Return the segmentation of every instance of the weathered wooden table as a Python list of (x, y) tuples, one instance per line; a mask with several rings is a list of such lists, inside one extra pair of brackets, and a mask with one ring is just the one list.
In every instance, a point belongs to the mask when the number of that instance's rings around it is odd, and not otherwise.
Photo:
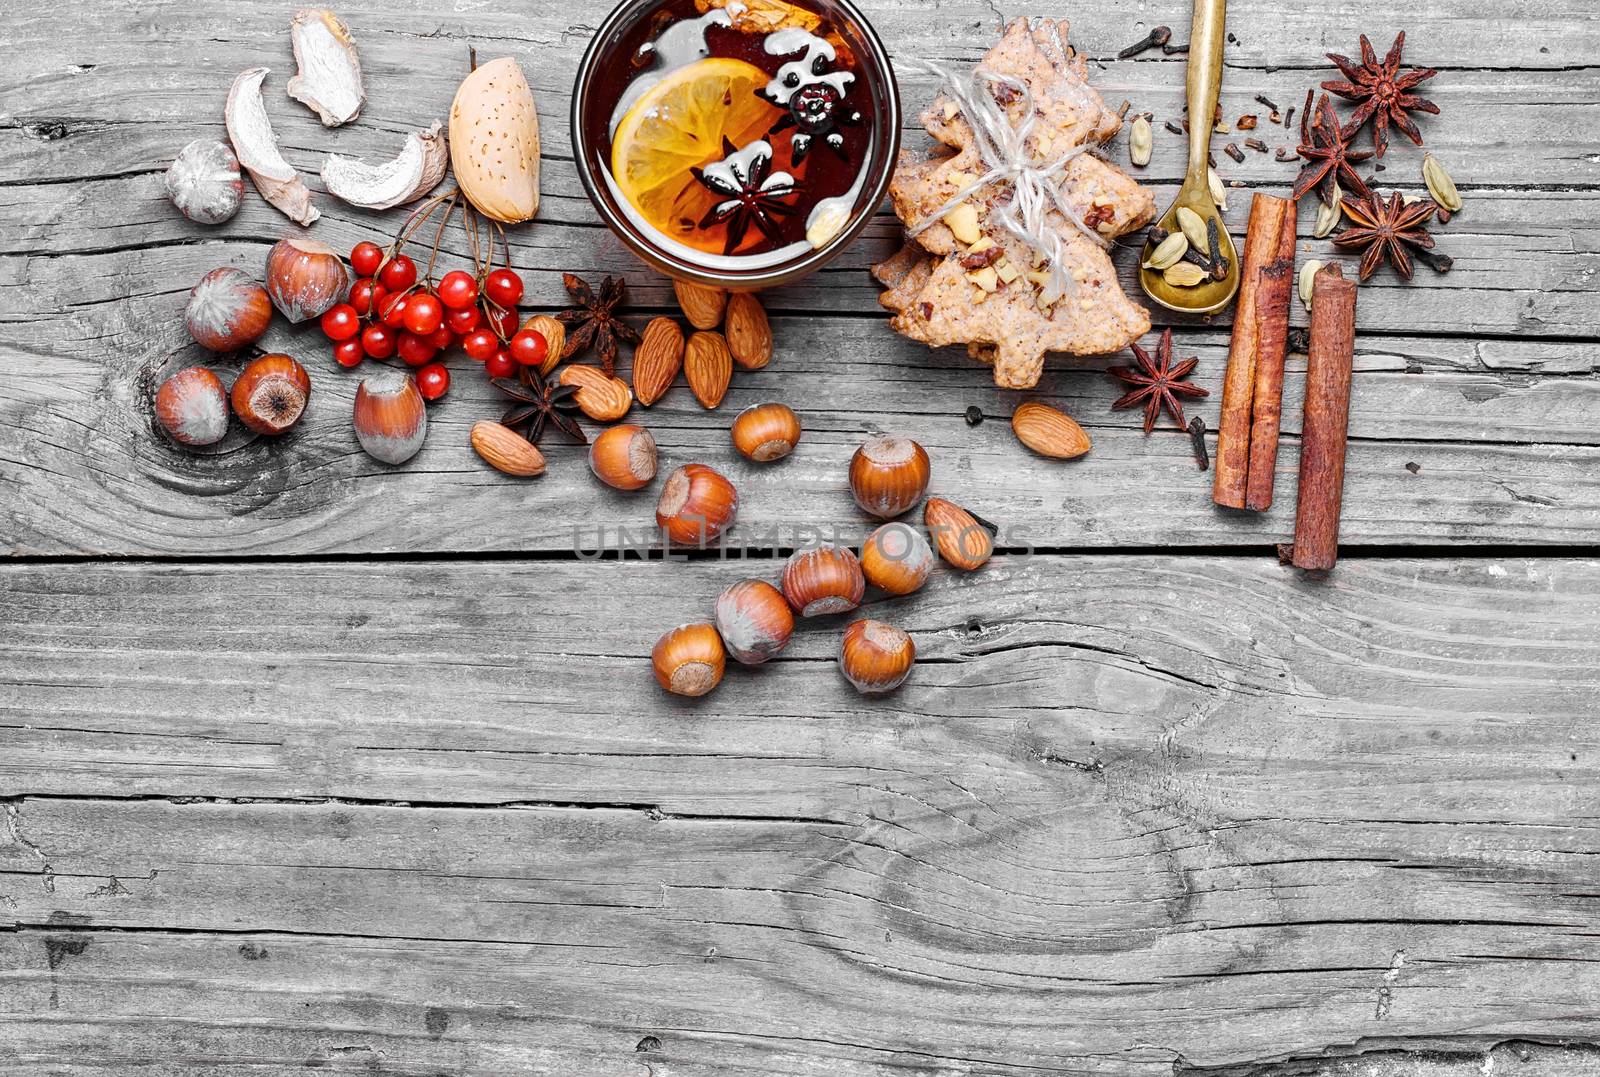
[[(328, 132), (282, 94), (292, 66), (282, 4), (107, 1), (10, 11), (0, 118), (0, 611), (0, 1074), (773, 1074), (1600, 1073), (1600, 728), (1600, 431), (1596, 427), (1600, 27), (1582, 2), (1475, 0), (1405, 5), (1234, 0), (1223, 113), (1262, 112), (1256, 94), (1295, 104), (1336, 52), (1407, 29), (1410, 60), (1440, 67), (1426, 137), (1462, 182), (1468, 207), (1440, 236), (1455, 271), (1363, 287), (1342, 562), (1330, 579), (1303, 579), (1272, 556), (1291, 528), (1303, 356), (1292, 358), (1276, 509), (1260, 519), (1216, 512), (1182, 435), (1143, 436), (1100, 361), (1053, 361), (1042, 390), (1092, 430), (1094, 452), (1065, 466), (1020, 451), (1003, 420), (967, 426), (969, 404), (1004, 417), (1015, 402), (957, 350), (932, 354), (889, 333), (864, 269), (896, 240), (890, 216), (827, 273), (771, 297), (780, 356), (707, 414), (680, 388), (645, 416), (673, 464), (699, 458), (729, 470), (753, 527), (857, 521), (842, 482), (848, 453), (872, 429), (914, 435), (933, 453), (936, 489), (1030, 533), (1038, 548), (871, 610), (914, 631), (922, 662), (898, 695), (866, 703), (842, 682), (832, 660), (838, 626), (808, 627), (770, 669), (733, 671), (716, 694), (693, 705), (663, 697), (644, 658), (663, 628), (704, 615), (719, 589), (778, 562), (590, 560), (573, 555), (574, 527), (648, 524), (654, 499), (598, 489), (577, 450), (558, 447), (542, 480), (507, 482), (470, 454), (466, 428), (499, 407), (482, 379), (463, 369), (418, 459), (392, 470), (360, 453), (347, 423), (356, 380), (333, 367), (314, 328), (275, 327), (268, 343), (305, 355), (317, 381), (309, 416), (293, 434), (210, 455), (181, 454), (152, 433), (148, 395), (165, 371), (197, 359), (178, 317), (190, 284), (217, 264), (258, 268), (287, 223), (252, 191), (236, 220), (210, 232), (179, 219), (161, 195), (162, 169), (189, 138), (221, 135), (221, 101), (237, 70), (269, 64), (269, 107), (291, 161), (313, 174), (328, 149), (377, 156), (446, 109), (471, 44), (520, 58), (538, 94), (545, 135), (545, 210), (512, 240), (537, 308), (560, 300), (559, 270), (626, 273), (643, 314), (670, 297), (598, 224), (574, 177), (566, 116), (568, 86), (603, 4), (382, 1), (343, 9), (360, 42), (370, 102), (360, 123)], [(1157, 21), (1187, 33), (1186, 4), (1123, 1), (1062, 8), (1105, 96), (1157, 114), (1157, 155), (1146, 176), (1164, 202), (1178, 173), (1182, 56), (1103, 62)], [(1000, 13), (984, 0), (877, 0), (868, 7), (894, 53), (975, 61)], [(797, 456), (774, 468), (745, 467), (726, 446), (730, 413), (774, 397), (799, 408), (808, 428)], [(1250, 188), (1284, 189), (1294, 167), (1252, 152), (1218, 170), (1243, 184), (1229, 214), (1240, 231)], [(395, 225), (324, 198), (315, 235), (341, 249)], [(1220, 387), (1226, 320), (1180, 330), (1203, 386)], [(1421, 151), (1398, 144), (1382, 179), (1418, 191)], [(930, 86), (902, 78), (913, 114)]]

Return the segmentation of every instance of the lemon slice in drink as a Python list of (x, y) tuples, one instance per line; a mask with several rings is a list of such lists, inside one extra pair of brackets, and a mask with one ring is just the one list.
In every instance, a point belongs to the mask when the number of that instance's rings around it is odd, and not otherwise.
[(765, 136), (781, 112), (755, 93), (770, 81), (765, 72), (748, 62), (731, 58), (707, 58), (668, 73), (630, 108), (618, 125), (612, 147), (612, 174), (625, 197), (656, 227), (681, 241), (720, 251), (721, 244), (695, 243), (696, 225), (718, 199), (695, 180), (689, 169), (717, 162), (725, 157), (724, 138), (738, 148)]

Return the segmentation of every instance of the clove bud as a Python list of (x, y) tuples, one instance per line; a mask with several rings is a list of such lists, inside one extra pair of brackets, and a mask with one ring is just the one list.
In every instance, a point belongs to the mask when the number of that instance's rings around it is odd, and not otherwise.
[(1146, 37), (1122, 49), (1117, 55), (1117, 59), (1127, 59), (1155, 47), (1164, 46), (1171, 40), (1171, 27), (1160, 25), (1152, 28)]

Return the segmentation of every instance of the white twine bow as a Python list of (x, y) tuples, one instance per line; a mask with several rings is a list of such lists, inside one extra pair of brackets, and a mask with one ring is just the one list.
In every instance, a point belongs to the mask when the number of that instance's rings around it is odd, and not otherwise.
[[(1050, 270), (1050, 282), (1040, 297), (1048, 305), (1076, 286), (1065, 268), (1064, 252), (1059, 236), (1045, 219), (1052, 208), (1102, 247), (1107, 240), (1085, 222), (1060, 194), (1059, 179), (1069, 163), (1094, 147), (1088, 140), (1047, 164), (1034, 161), (1026, 145), (1037, 119), (1032, 92), (1023, 80), (975, 67), (967, 80), (932, 62), (909, 57), (901, 63), (939, 77), (944, 92), (955, 101), (973, 131), (976, 146), (988, 171), (965, 187), (906, 234), (914, 239), (975, 193), (996, 182), (1010, 182), (1013, 195), (997, 214), (1002, 225), (1016, 238), (1037, 253)], [(1023, 121), (1015, 126), (986, 83), (997, 84), (1021, 93)]]

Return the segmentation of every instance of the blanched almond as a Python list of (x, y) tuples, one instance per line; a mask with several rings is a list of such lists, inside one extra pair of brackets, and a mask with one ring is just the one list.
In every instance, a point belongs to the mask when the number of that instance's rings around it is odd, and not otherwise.
[(1017, 437), (1025, 446), (1042, 455), (1060, 459), (1070, 459), (1083, 455), (1091, 448), (1090, 437), (1072, 418), (1057, 409), (1035, 401), (1021, 403), (1015, 410), (1012, 419), (1012, 428)]
[(698, 330), (715, 329), (721, 324), (728, 299), (728, 293), (722, 289), (687, 282), (673, 281), (674, 291), (681, 309), (692, 326)]
[(683, 369), (693, 394), (705, 409), (713, 409), (720, 405), (731, 381), (733, 359), (726, 340), (719, 332), (696, 332), (686, 343)]
[(670, 317), (656, 317), (646, 327), (633, 358), (632, 370), (633, 390), (640, 404), (649, 407), (664, 395), (677, 376), (683, 364), (685, 345), (683, 333), (677, 322)]
[(572, 399), (587, 417), (598, 422), (613, 422), (623, 417), (632, 405), (633, 393), (627, 384), (620, 379), (609, 375), (599, 368), (585, 365), (569, 365), (561, 369), (557, 383), (563, 386), (572, 385), (579, 387)]
[(506, 474), (522, 477), (542, 475), (546, 468), (545, 458), (537, 448), (516, 432), (498, 423), (490, 421), (479, 421), (472, 426), (469, 437), (473, 448), (478, 455), (493, 467)]
[(773, 354), (773, 340), (768, 318), (759, 300), (750, 293), (736, 293), (729, 298), (726, 314), (725, 336), (733, 359), (743, 370), (760, 369), (769, 363)]

